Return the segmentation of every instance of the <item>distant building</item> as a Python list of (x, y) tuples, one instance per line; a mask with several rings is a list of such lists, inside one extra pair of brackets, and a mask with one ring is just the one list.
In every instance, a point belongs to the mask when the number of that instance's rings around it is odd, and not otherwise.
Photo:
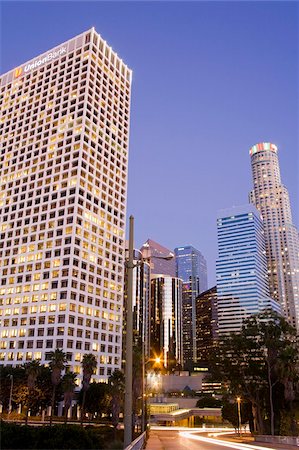
[(158, 275), (154, 274), (151, 278), (151, 349), (153, 357), (160, 356), (163, 360), (164, 367), (170, 369), (178, 365), (182, 365), (183, 360), (182, 343), (182, 281), (178, 278), (167, 275)]
[(263, 223), (261, 215), (252, 204), (221, 211), (217, 219), (218, 241), (218, 258), (216, 264), (219, 334), (240, 331), (243, 320), (254, 314), (258, 313), (267, 308), (271, 308), (277, 311), (281, 311), (279, 304), (269, 296), (269, 291)]
[[(135, 266), (133, 270), (133, 296), (132, 300), (133, 312), (133, 326), (134, 340), (136, 344), (143, 345), (144, 355), (147, 360), (150, 356), (150, 267), (148, 262), (142, 260), (140, 251), (135, 249), (134, 252), (134, 262)], [(123, 345), (123, 360), (125, 360), (125, 338), (126, 322), (127, 300), (127, 269), (125, 266), (124, 304)]]
[(215, 286), (210, 289), (200, 294), (196, 299), (196, 332), (197, 364), (204, 363), (206, 365), (216, 345), (218, 334), (218, 320), (217, 297), (217, 288)]
[(197, 355), (196, 324), (196, 304), (195, 300), (198, 294), (206, 290), (207, 288), (207, 268), (206, 261), (200, 251), (189, 245), (187, 246), (179, 247), (175, 249), (177, 276), (182, 279), (183, 283), (182, 297), (183, 333), (183, 355), (184, 367), (189, 368), (196, 361)]
[(268, 269), (270, 292), (271, 297), (279, 301), (289, 322), (299, 330), (299, 240), (298, 231), (293, 223), (289, 196), (287, 188), (282, 184), (277, 153), (278, 149), (274, 144), (268, 142), (254, 145), (250, 150), (252, 171), (254, 187), (250, 195), (250, 200), (257, 208), (263, 216), (264, 222), (267, 261)]
[(151, 275), (161, 274), (176, 277), (176, 265), (174, 251), (170, 250), (156, 242), (150, 239), (148, 239), (143, 245), (140, 250), (142, 255), (143, 259), (147, 261), (150, 265)]

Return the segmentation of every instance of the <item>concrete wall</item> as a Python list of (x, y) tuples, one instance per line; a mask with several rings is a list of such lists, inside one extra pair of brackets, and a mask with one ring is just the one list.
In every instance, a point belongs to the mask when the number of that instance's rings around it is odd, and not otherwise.
[(275, 444), (279, 444), (290, 445), (299, 447), (299, 437), (283, 436), (276, 436), (263, 435), (259, 436), (255, 436), (255, 441), (258, 442), (265, 442)]

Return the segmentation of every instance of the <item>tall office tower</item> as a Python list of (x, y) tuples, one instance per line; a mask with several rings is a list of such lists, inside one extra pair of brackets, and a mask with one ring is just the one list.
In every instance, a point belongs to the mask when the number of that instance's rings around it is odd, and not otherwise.
[(218, 336), (218, 317), (217, 294), (217, 288), (215, 286), (196, 297), (196, 331), (197, 363), (207, 364), (211, 355), (212, 355), (216, 345)]
[(216, 270), (218, 305), (218, 314), (219, 334), (240, 331), (243, 319), (269, 308), (279, 312), (281, 311), (279, 303), (269, 297), (269, 292), (264, 233), (262, 217), (252, 204), (221, 211), (217, 221), (218, 241), (218, 258), (216, 264)]
[(150, 263), (151, 271), (151, 275), (158, 274), (168, 275), (176, 278), (176, 267), (175, 256), (172, 250), (170, 250), (154, 241), (149, 238), (143, 245), (140, 250), (142, 254), (143, 259), (148, 261)]
[(278, 149), (273, 143), (260, 143), (253, 146), (250, 150), (251, 162), (254, 186), (250, 196), (250, 200), (262, 214), (264, 221), (267, 260), (270, 290), (270, 295), (281, 303), (285, 314), (290, 323), (299, 330), (299, 241), (298, 232), (293, 223), (289, 196), (287, 188), (281, 183), (280, 171), (277, 153)]
[(182, 297), (182, 280), (168, 275), (151, 275), (151, 349), (153, 357), (162, 356), (164, 366), (169, 369), (178, 365), (182, 365), (182, 314), (181, 309), (182, 305), (181, 301)]
[[(134, 338), (135, 342), (143, 345), (144, 355), (146, 359), (150, 358), (150, 266), (148, 262), (142, 260), (141, 251), (134, 249), (134, 262), (135, 266), (133, 270), (133, 296), (132, 301), (133, 311), (133, 322)], [(125, 267), (124, 308), (127, 312), (127, 269)], [(123, 330), (124, 330), (123, 343), (123, 360), (125, 360), (125, 333), (126, 327), (124, 323)], [(126, 314), (124, 314), (124, 319), (125, 321)]]
[(200, 251), (189, 245), (190, 246), (179, 247), (175, 249), (177, 277), (181, 278), (183, 281), (182, 300), (182, 311), (183, 319), (182, 323), (183, 327), (183, 359), (185, 368), (191, 368), (192, 364), (197, 360), (196, 320), (196, 296), (207, 289), (207, 268), (205, 259)]
[(123, 271), (127, 178), (131, 77), (131, 71), (93, 28), (1, 76), (1, 110), (0, 223), (1, 330), (2, 336), (0, 359), (2, 364), (21, 364), (32, 359), (40, 359), (43, 364), (49, 359), (49, 352), (59, 348), (66, 352), (70, 369), (80, 374), (83, 354), (91, 352), (95, 354), (98, 364), (95, 380), (106, 380), (110, 373), (121, 366), (121, 349), (123, 294)]
[(174, 252), (170, 250), (152, 240), (148, 239), (143, 245), (141, 249), (142, 259), (149, 264), (150, 268), (151, 290), (150, 315), (150, 339), (151, 353), (153, 356), (162, 355), (164, 366), (169, 369), (176, 364), (182, 365), (182, 281), (176, 277), (176, 265)]

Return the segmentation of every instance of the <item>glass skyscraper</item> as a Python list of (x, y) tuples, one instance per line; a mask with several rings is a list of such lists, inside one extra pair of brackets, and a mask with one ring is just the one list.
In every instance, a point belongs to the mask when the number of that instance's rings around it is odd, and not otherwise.
[(250, 151), (254, 187), (250, 195), (250, 200), (257, 208), (263, 216), (264, 222), (267, 262), (269, 279), (270, 295), (281, 303), (285, 314), (290, 323), (299, 329), (299, 240), (298, 231), (294, 225), (292, 219), (290, 200), (287, 188), (282, 184), (276, 146), (271, 143), (260, 143), (253, 146)]
[(182, 315), (181, 310), (182, 306), (181, 302), (182, 296), (182, 281), (178, 278), (165, 275), (152, 275), (151, 280), (151, 346), (153, 357), (159, 356), (162, 357), (164, 366), (169, 369), (178, 365), (182, 365), (182, 338)]
[(218, 318), (219, 334), (240, 331), (244, 319), (265, 309), (271, 308), (279, 312), (281, 311), (279, 303), (270, 298), (269, 291), (265, 245), (264, 231), (262, 217), (252, 204), (221, 211), (217, 220), (218, 240), (218, 258), (216, 264), (217, 292), (218, 300)]
[(209, 358), (215, 348), (218, 336), (218, 319), (217, 296), (217, 292), (216, 285), (210, 289), (200, 294), (196, 299), (196, 329), (197, 351), (197, 363), (208, 363)]
[(183, 280), (182, 301), (182, 311), (183, 319), (182, 323), (183, 329), (183, 356), (184, 366), (187, 368), (192, 362), (196, 362), (197, 357), (196, 324), (196, 296), (207, 289), (207, 268), (206, 261), (201, 252), (196, 249), (193, 246), (189, 245), (187, 246), (179, 247), (175, 249), (177, 277)]

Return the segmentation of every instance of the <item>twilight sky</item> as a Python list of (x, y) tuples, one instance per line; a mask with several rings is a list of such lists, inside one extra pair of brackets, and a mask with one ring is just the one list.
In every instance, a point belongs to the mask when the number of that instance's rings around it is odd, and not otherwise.
[(135, 235), (138, 248), (148, 237), (172, 249), (185, 244), (192, 244), (204, 254), (208, 263), (209, 287), (215, 283), (215, 260), (217, 256), (216, 221), (217, 210), (247, 203), (247, 194), (252, 187), (249, 148), (257, 142), (270, 141), (278, 145), (282, 178), (290, 193), (295, 224), (299, 225), (298, 134), (298, 67), (299, 23), (297, 2), (224, 2), (98, 2), (57, 2), (9, 2), (1, 1), (1, 74), (6, 71), (94, 26), (101, 35), (133, 70), (129, 176), (128, 213), (135, 215)]

